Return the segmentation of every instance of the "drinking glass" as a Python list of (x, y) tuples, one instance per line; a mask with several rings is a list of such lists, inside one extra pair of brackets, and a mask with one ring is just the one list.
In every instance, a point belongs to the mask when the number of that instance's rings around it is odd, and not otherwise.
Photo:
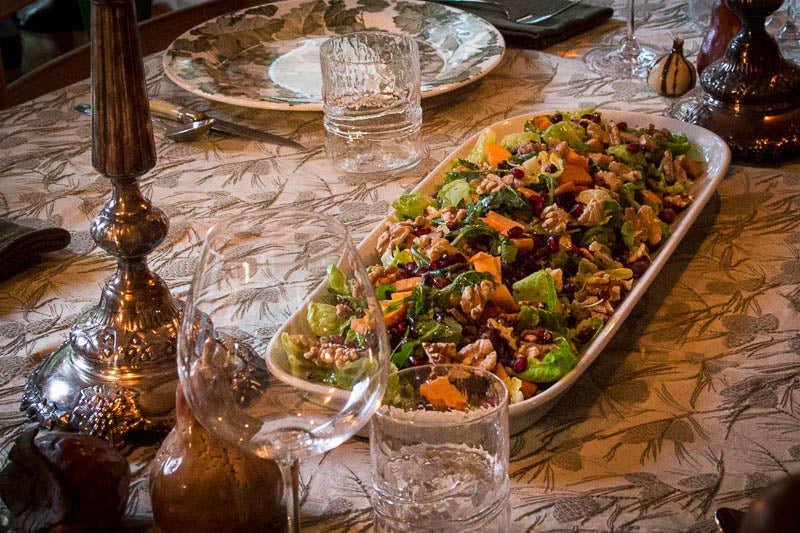
[[(334, 448), (357, 432), (379, 406), (388, 378), (389, 346), (382, 314), (366, 272), (345, 227), (334, 218), (308, 211), (271, 210), (218, 223), (209, 231), (186, 301), (178, 343), (180, 382), (193, 414), (208, 431), (230, 444), (263, 459), (276, 460), (283, 477), (289, 532), (299, 532), (298, 485), (298, 461)], [(365, 317), (363, 335), (347, 344), (335, 335), (343, 319), (336, 312), (337, 301), (348, 307), (351, 318)], [(318, 358), (309, 358), (316, 345)], [(306, 380), (313, 374), (321, 383)], [(324, 363), (326, 353), (332, 362)]]
[(781, 51), (785, 59), (800, 63), (800, 30), (796, 18), (796, 0), (788, 0), (786, 19), (783, 26), (776, 35), (776, 39), (781, 49)]
[(656, 58), (656, 52), (649, 48), (639, 45), (634, 35), (635, 30), (634, 19), (634, 0), (627, 0), (627, 22), (626, 35), (618, 45), (611, 45), (601, 46), (590, 51), (584, 59), (589, 69), (601, 75), (619, 78), (645, 78), (649, 67)]
[(398, 172), (412, 168), (426, 155), (426, 149), (419, 137), (422, 120), (420, 85), (419, 50), (416, 41), (411, 37), (377, 31), (367, 31), (334, 37), (323, 43), (320, 50), (326, 154), (329, 159), (345, 172), (356, 174), (383, 172)]
[(384, 404), (372, 419), (370, 430), (370, 446), (377, 532), (396, 532), (427, 531), (441, 533), (491, 532), (504, 533), (510, 530), (509, 487), (508, 465), (509, 457), (508, 401), (506, 387), (497, 376), (480, 368), (461, 365), (426, 365), (402, 370), (391, 375)]

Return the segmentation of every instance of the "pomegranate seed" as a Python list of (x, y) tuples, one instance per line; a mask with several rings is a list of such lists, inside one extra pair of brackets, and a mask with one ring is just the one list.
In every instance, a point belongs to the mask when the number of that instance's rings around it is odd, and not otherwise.
[(537, 343), (542, 344), (549, 344), (553, 342), (553, 334), (549, 331), (543, 328), (537, 328), (536, 335)]
[(345, 346), (349, 348), (357, 348), (357, 346), (355, 342), (353, 341), (349, 341), (345, 343)]
[(667, 224), (670, 224), (675, 221), (676, 215), (675, 211), (671, 208), (664, 208), (659, 215), (660, 219)]
[(414, 235), (416, 236), (420, 236), (424, 235), (429, 234), (432, 232), (432, 228), (424, 226), (416, 226), (413, 231)]
[(507, 160), (503, 160), (498, 163), (497, 168), (503, 170), (510, 168), (510, 166)]
[(453, 264), (466, 264), (468, 260), (467, 259), (464, 255), (460, 254), (455, 254), (457, 255), (450, 256)]
[(554, 253), (558, 252), (559, 248), (559, 239), (555, 236), (550, 236), (548, 240), (548, 247), (551, 252)]
[(603, 289), (598, 292), (598, 297), (603, 300), (609, 300), (611, 296), (611, 292), (607, 289)]
[(533, 207), (543, 207), (545, 202), (545, 198), (542, 196), (537, 194), (537, 195), (532, 196), (529, 201)]
[(328, 342), (331, 344), (342, 344), (345, 342), (344, 341), (343, 337), (336, 335), (329, 337)]
[(568, 193), (563, 193), (555, 197), (555, 203), (561, 207), (565, 210), (569, 211), (576, 203), (574, 194), (570, 192), (566, 192)]
[(510, 151), (512, 155), (517, 155), (519, 147), (515, 147), (513, 148)]
[(458, 225), (454, 222), (451, 221), (446, 223), (447, 228), (451, 231), (455, 231), (458, 227)]
[(568, 280), (563, 281), (562, 293), (567, 294), (574, 294), (578, 289), (579, 288)]
[(601, 117), (599, 113), (594, 113), (593, 115), (592, 113), (591, 120), (595, 123), (600, 123), (601, 121)]
[(551, 163), (544, 168), (544, 171), (547, 173), (552, 174), (558, 171), (558, 167), (555, 164)]
[(584, 210), (584, 208), (583, 204), (577, 203), (576, 204), (570, 211), (570, 212), (575, 218), (580, 217)]
[(417, 357), (413, 355), (409, 357), (408, 361), (410, 365), (414, 367), (419, 366), (423, 363), (417, 358)]
[(523, 170), (518, 167), (516, 167), (512, 169), (512, 174), (515, 179), (520, 180), (524, 178), (525, 174)]
[(638, 144), (632, 144), (634, 143), (627, 145), (627, 150), (631, 153), (639, 153), (642, 147)]
[(523, 228), (519, 226), (514, 226), (510, 228), (509, 228), (506, 233), (509, 238), (521, 238), (524, 232)]
[(577, 337), (582, 343), (586, 343), (590, 341), (593, 337), (595, 333), (595, 329), (590, 327), (586, 327), (581, 329), (578, 333)]
[(568, 250), (568, 254), (573, 255), (580, 255), (580, 251), (579, 249), (576, 245), (572, 244)]
[(563, 119), (563, 118), (562, 114), (558, 113), (557, 113), (553, 115), (552, 116), (552, 122), (555, 123), (561, 122)]
[(527, 369), (528, 363), (526, 357), (519, 357), (514, 361), (513, 366), (514, 372), (519, 374), (525, 372)]
[(592, 116), (593, 115), (586, 113), (588, 114), (583, 114), (581, 117), (581, 119), (586, 119), (591, 120)]
[(634, 262), (629, 266), (635, 276), (639, 277), (643, 275), (646, 271), (651, 262), (644, 257)]
[(434, 318), (437, 322), (441, 322), (440, 323), (444, 321), (445, 317), (442, 313), (436, 313), (434, 314)]
[(623, 121), (616, 124), (620, 131), (621, 130), (623, 131), (627, 129), (627, 123)]

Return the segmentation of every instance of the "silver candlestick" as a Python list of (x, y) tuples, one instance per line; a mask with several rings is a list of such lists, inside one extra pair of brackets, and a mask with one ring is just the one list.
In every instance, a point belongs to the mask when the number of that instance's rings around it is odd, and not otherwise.
[(113, 187), (112, 196), (91, 224), (91, 235), (99, 246), (117, 259), (117, 272), (105, 285), (98, 304), (85, 319), (72, 327), (68, 340), (40, 363), (30, 376), (24, 390), (21, 408), (47, 428), (60, 427), (91, 433), (118, 444), (135, 433), (165, 430), (172, 425), (177, 372), (176, 363), (177, 330), (180, 323), (180, 310), (163, 281), (148, 268), (146, 258), (165, 238), (168, 228), (168, 218), (141, 194), (138, 178), (152, 168), (156, 160), (142, 58), (133, 0), (92, 0), (92, 162), (95, 169), (110, 179)]

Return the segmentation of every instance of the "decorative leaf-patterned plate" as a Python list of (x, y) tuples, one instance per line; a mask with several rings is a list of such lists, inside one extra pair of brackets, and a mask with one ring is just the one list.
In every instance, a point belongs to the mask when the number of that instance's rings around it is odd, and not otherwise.
[(322, 111), (319, 47), (329, 36), (367, 30), (379, 30), (409, 35), (415, 38), (419, 46), (423, 98), (452, 90), (479, 79), (499, 63), (505, 50), (504, 40), (495, 28), (479, 17), (436, 3), (411, 0), (289, 0), (246, 9), (210, 20), (188, 31), (172, 43), (164, 55), (164, 71), (173, 82), (192, 93), (212, 100), (248, 107), (285, 110)]

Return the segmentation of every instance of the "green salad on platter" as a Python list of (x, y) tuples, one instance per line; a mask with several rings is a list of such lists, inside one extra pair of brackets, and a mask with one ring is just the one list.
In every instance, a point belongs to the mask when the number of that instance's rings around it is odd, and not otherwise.
[[(481, 367), (498, 375), (507, 384), (511, 404), (531, 398), (562, 378), (571, 369), (651, 263), (651, 256), (669, 238), (674, 218), (692, 202), (692, 183), (705, 173), (686, 135), (651, 126), (639, 127), (606, 119), (592, 109), (544, 114), (527, 121), (524, 130), (499, 138), (491, 128), (482, 131), (467, 157), (453, 160), (435, 196), (412, 192), (393, 201), (394, 210), (376, 244), (379, 263), (368, 267), (369, 278), (381, 304), (392, 347), (392, 365), (398, 369), (429, 363), (457, 363)], [(342, 272), (332, 265), (328, 270), (328, 299), (308, 305), (305, 316), (313, 335), (283, 333), (282, 340), (294, 373), (314, 381), (346, 389), (365, 363), (366, 306)]]

